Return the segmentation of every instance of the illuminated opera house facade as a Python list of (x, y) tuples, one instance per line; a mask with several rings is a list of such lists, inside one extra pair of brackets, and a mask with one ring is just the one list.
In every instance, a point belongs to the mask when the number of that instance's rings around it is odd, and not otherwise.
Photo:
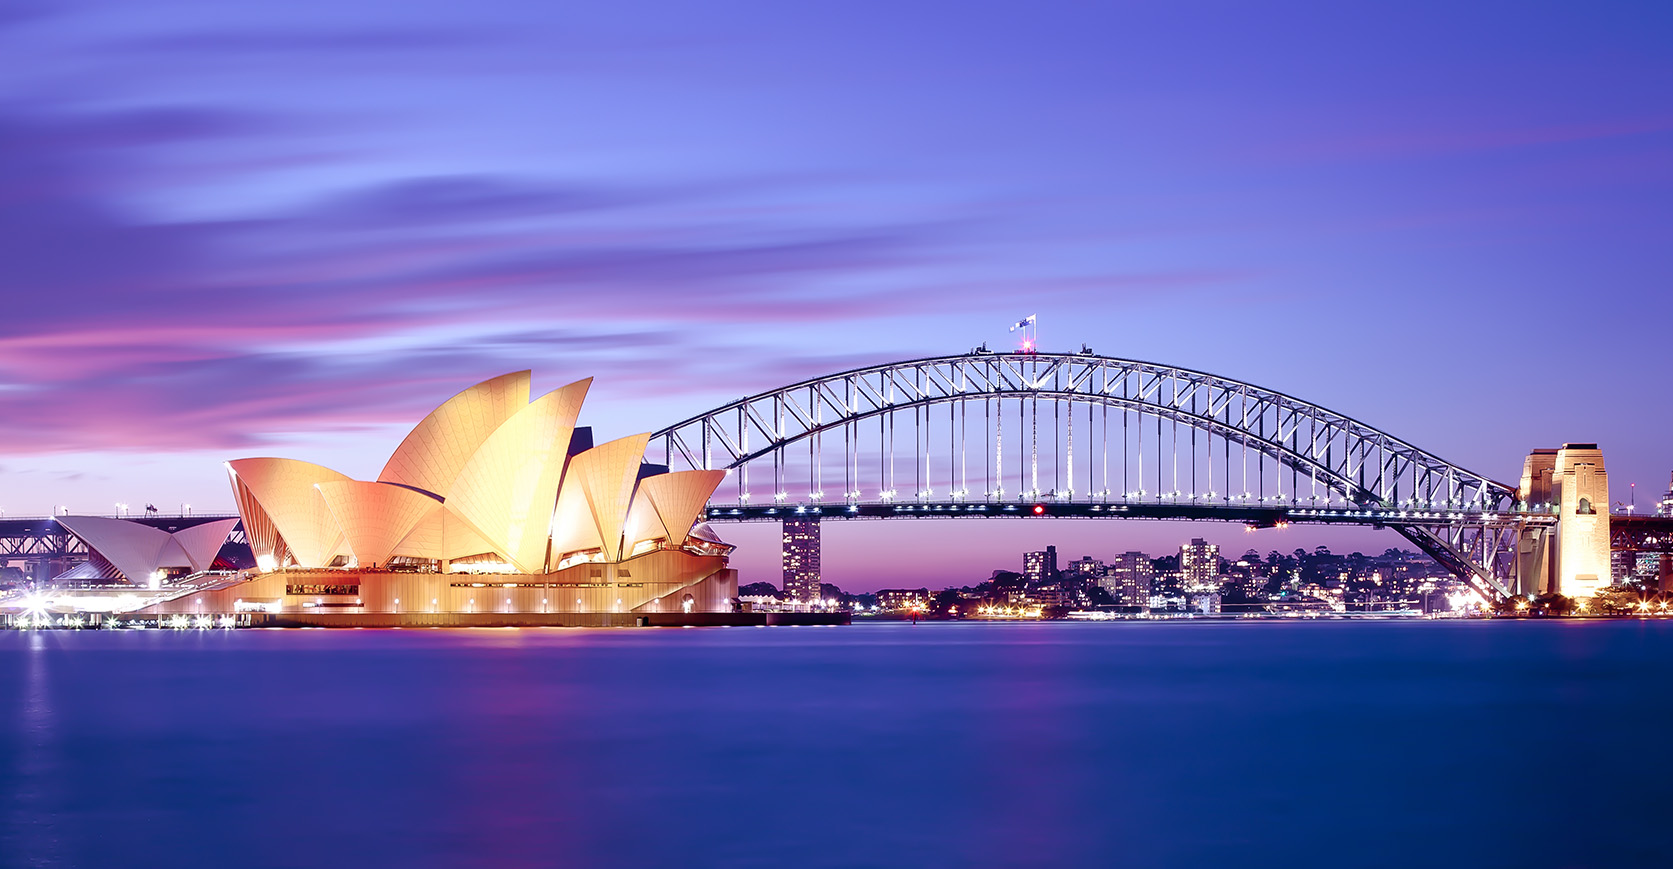
[(591, 379), (572, 383), (530, 401), (530, 371), (496, 377), (462, 391), (433, 411), (406, 436), (375, 480), (356, 480), (320, 465), (286, 458), (243, 458), (225, 464), (255, 566), (224, 583), (160, 604), (156, 612), (259, 612), (305, 614), (604, 614), (729, 612), (737, 593), (737, 574), (726, 566), (731, 549), (698, 519), (725, 471), (671, 471), (643, 460), (649, 434), (638, 434), (594, 446), (590, 429), (575, 426)]

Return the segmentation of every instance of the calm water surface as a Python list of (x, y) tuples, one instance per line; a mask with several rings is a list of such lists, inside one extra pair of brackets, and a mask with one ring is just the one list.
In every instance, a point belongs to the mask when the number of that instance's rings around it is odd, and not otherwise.
[(845, 628), (393, 631), (11, 632), (0, 636), (0, 861), (3, 866), (1025, 866), (1048, 865), (1209, 866), (1673, 866), (1673, 622), (1602, 623), (864, 624)]

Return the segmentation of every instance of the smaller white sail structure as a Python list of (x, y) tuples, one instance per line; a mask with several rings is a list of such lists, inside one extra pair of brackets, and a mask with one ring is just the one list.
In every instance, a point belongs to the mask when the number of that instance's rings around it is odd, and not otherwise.
[(135, 521), (118, 518), (79, 516), (60, 516), (55, 520), (90, 549), (90, 562), (108, 564), (118, 577), (109, 577), (110, 571), (95, 571), (105, 578), (120, 578), (135, 585), (149, 585), (158, 571), (174, 570), (195, 573), (209, 569), (238, 519), (223, 519), (200, 523), (173, 533)]

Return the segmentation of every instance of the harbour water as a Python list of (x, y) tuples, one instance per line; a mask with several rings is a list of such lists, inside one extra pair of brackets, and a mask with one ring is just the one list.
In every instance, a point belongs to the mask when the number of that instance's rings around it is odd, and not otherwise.
[(1673, 866), (1673, 758), (1664, 735), (1673, 724), (1673, 622), (1613, 622), (1139, 623), (874, 624), (788, 628), (8, 632), (0, 636), (0, 865), (11, 866), (1158, 866)]

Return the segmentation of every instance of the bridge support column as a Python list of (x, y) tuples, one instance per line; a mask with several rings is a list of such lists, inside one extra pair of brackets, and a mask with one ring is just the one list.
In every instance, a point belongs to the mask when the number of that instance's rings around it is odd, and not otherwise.
[(1516, 569), (1517, 571), (1515, 593), (1519, 595), (1538, 596), (1551, 591), (1552, 575), (1551, 529), (1543, 527), (1525, 527), (1519, 533)]
[[(1518, 539), (1516, 594), (1534, 596), (1553, 592), (1557, 576), (1555, 543), (1556, 529), (1534, 527), (1523, 529)], [(1549, 513), (1555, 500), (1553, 493), (1553, 476), (1559, 451), (1554, 449), (1536, 449), (1526, 457), (1518, 497), (1525, 509)]]
[(783, 589), (787, 599), (800, 603), (812, 603), (820, 598), (821, 575), (820, 556), (821, 543), (820, 524), (817, 517), (799, 517), (782, 520)]

